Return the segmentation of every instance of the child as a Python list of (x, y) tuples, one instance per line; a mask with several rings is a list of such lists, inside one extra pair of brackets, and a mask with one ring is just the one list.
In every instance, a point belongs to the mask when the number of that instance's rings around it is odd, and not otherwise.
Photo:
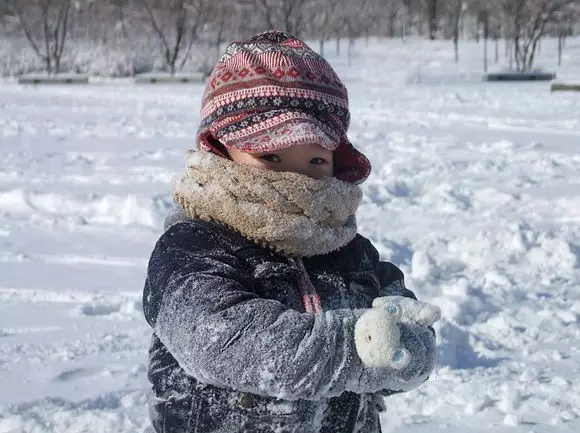
[(391, 263), (379, 261), (378, 253), (368, 240), (357, 234), (355, 214), (362, 196), (359, 185), (370, 173), (370, 162), (346, 139), (349, 115), (346, 89), (328, 63), (294, 36), (273, 30), (230, 45), (212, 73), (202, 100), (202, 119), (197, 138), (198, 151), (189, 153), (186, 172), (175, 179), (173, 194), (180, 212), (168, 218), (167, 228), (152, 252), (144, 292), (144, 313), (154, 332), (150, 349), (149, 379), (154, 388), (149, 411), (155, 432), (237, 433), (378, 433), (382, 396), (415, 388), (427, 379), (436, 362), (436, 344), (431, 326), (439, 317), (438, 309), (415, 300), (414, 294), (404, 287), (402, 272)]

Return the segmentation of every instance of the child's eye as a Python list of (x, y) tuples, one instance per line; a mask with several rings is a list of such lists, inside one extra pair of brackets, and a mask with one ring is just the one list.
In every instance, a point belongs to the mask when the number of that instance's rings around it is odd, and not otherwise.
[(310, 163), (316, 165), (322, 165), (327, 163), (327, 162), (324, 158), (320, 158), (319, 157), (311, 159)]
[(261, 155), (260, 158), (266, 161), (274, 163), (278, 163), (281, 162), (281, 158), (278, 155), (274, 154), (268, 154), (264, 155)]

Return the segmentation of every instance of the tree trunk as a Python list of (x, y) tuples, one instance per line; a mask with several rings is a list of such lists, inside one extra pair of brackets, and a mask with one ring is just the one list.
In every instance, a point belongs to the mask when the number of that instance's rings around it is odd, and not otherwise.
[(389, 38), (394, 38), (395, 36), (396, 13), (393, 13), (391, 10), (389, 13), (388, 27), (388, 31), (387, 33)]
[(458, 2), (456, 5), (455, 10), (453, 10), (454, 15), (453, 16), (453, 38), (455, 57), (455, 62), (458, 63), (459, 61), (459, 46), (458, 48), (460, 30), (460, 26), (462, 14), (462, 10), (463, 2)]
[(48, 54), (45, 58), (46, 69), (48, 74), (48, 75), (52, 75), (53, 73), (51, 58)]
[(129, 36), (127, 28), (124, 10), (124, 8), (121, 4), (117, 7), (118, 13), (118, 20), (120, 21), (121, 25), (121, 32), (125, 41), (129, 40)]
[(488, 71), (488, 50), (489, 28), (489, 16), (487, 12), (487, 11), (482, 15), (482, 19), (481, 21), (483, 28), (483, 38), (484, 42), (483, 46), (484, 52), (484, 72), (487, 73)]
[(486, 34), (484, 37), (484, 45), (483, 43), (484, 49), (484, 73), (487, 73), (488, 71), (488, 39)]
[(563, 37), (561, 33), (560, 33), (558, 37), (558, 65), (561, 66), (562, 62), (563, 43)]
[(512, 40), (511, 38), (506, 36), (504, 39), (505, 44), (504, 47), (504, 56), (507, 60), (509, 58), (510, 54), (510, 47)]
[(406, 9), (405, 9), (403, 14), (401, 32), (401, 37), (403, 41), (405, 41), (407, 29), (407, 25), (408, 15)]
[(351, 38), (349, 38), (347, 53), (348, 59), (348, 66), (350, 67), (352, 64), (352, 48), (354, 44), (354, 40)]
[(432, 41), (436, 39), (437, 31), (437, 0), (428, 0), (428, 15), (429, 37)]
[(514, 56), (516, 64), (516, 69), (519, 73), (520, 72), (522, 71), (521, 62), (521, 49), (520, 45), (519, 30), (515, 35), (513, 43), (514, 49)]

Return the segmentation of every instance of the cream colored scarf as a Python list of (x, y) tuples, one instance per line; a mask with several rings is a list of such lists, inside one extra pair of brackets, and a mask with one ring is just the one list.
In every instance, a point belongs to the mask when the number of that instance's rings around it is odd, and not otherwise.
[(299, 174), (287, 172), (278, 172), (237, 163), (203, 151), (188, 153), (185, 172), (175, 177), (173, 188), (174, 198), (189, 218), (220, 222), (255, 242), (288, 255), (300, 257), (325, 254), (344, 246), (355, 237), (357, 231), (355, 214), (362, 197), (361, 189), (357, 186), (332, 178), (315, 179)]

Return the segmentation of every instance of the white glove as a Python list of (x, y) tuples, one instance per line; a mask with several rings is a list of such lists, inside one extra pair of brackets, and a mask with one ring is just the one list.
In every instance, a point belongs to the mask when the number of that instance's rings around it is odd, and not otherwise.
[(425, 327), (431, 326), (441, 319), (441, 309), (437, 306), (410, 298), (401, 296), (387, 296), (383, 297), (379, 297), (374, 299), (372, 306), (374, 308), (388, 308), (392, 306), (400, 311), (400, 322), (409, 324), (413, 324)]
[(432, 325), (440, 319), (441, 313), (439, 307), (412, 299), (399, 296), (388, 296), (374, 299), (373, 308), (364, 313), (357, 321), (355, 327), (355, 343), (358, 354), (363, 363), (369, 367), (402, 369), (409, 365), (411, 358), (410, 352), (405, 348), (400, 340), (401, 335), (398, 323), (412, 324), (426, 327)]

